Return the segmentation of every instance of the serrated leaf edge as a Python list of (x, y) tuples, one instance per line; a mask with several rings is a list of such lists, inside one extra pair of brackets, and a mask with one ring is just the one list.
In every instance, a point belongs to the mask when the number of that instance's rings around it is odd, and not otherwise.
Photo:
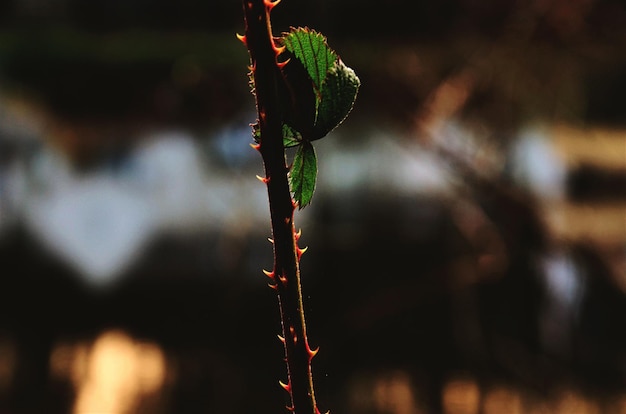
[[(298, 147), (291, 167), (289, 173), (289, 181), (290, 189), (297, 204), (300, 210), (307, 206), (311, 201), (316, 188), (317, 170), (317, 157), (313, 145), (308, 141), (303, 141), (301, 145)], [(305, 174), (304, 170), (305, 166), (305, 151), (309, 151), (312, 156), (313, 166), (314, 169), (311, 189), (309, 193), (303, 193), (302, 189), (304, 180), (303, 175)]]

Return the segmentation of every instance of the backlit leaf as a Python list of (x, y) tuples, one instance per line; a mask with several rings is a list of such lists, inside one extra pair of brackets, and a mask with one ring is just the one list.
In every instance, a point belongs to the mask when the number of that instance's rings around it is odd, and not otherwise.
[(285, 148), (294, 147), (300, 145), (302, 141), (302, 137), (300, 133), (292, 128), (288, 124), (283, 124), (283, 144)]
[(279, 89), (283, 120), (283, 143), (285, 147), (298, 147), (290, 171), (289, 183), (295, 200), (301, 209), (310, 203), (315, 187), (317, 168), (316, 156), (311, 141), (323, 138), (346, 118), (353, 106), (360, 86), (360, 81), (355, 72), (344, 64), (338, 56), (328, 45), (324, 36), (307, 28), (292, 28), (290, 32), (283, 35), (279, 42), (287, 49), (281, 56), (286, 63), (281, 68), (285, 87)]
[(316, 155), (312, 145), (309, 141), (305, 141), (297, 149), (290, 172), (290, 185), (296, 202), (297, 202), (300, 210), (310, 203), (315, 189), (317, 170), (317, 164)]
[(360, 82), (354, 71), (348, 67), (339, 59), (334, 67), (329, 70), (325, 83), (322, 85), (321, 98), (318, 109), (317, 118), (314, 127), (313, 135), (310, 140), (319, 139), (323, 137), (343, 122), (353, 107), (360, 84)]
[(326, 78), (329, 70), (335, 63), (338, 58), (336, 54), (328, 45), (324, 36), (318, 32), (305, 28), (293, 29), (283, 37), (283, 41), (286, 48), (289, 52), (293, 53), (298, 60), (304, 65), (314, 85), (315, 89), (319, 91)]

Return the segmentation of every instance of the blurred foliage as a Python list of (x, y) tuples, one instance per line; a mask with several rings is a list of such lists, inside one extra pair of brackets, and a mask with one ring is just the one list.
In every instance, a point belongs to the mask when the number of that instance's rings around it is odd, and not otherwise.
[[(289, 25), (308, 25), (333, 37), (334, 43), (359, 74), (365, 84), (357, 111), (366, 117), (409, 122), (437, 85), (462, 71), (471, 77), (471, 93), (464, 114), (469, 119), (483, 119), (505, 130), (514, 130), (519, 123), (536, 118), (580, 120), (619, 123), (624, 119), (621, 101), (626, 91), (623, 74), (626, 70), (626, 7), (618, 0), (537, 1), (533, 2), (452, 0), (440, 2), (411, 2), (395, 0), (382, 6), (349, 0), (319, 1), (290, 0), (277, 10), (274, 21), (275, 31), (287, 30)], [(200, 122), (232, 115), (249, 101), (245, 93), (246, 52), (233, 36), (243, 29), (240, 2), (233, 0), (215, 3), (192, 0), (177, 2), (56, 0), (52, 2), (23, 2), (15, 0), (3, 3), (0, 21), (0, 69), (5, 81), (34, 92), (61, 116), (105, 116)]]
[[(483, 391), (493, 382), (506, 381), (531, 395), (548, 394), (571, 382), (601, 397), (616, 392), (623, 398), (626, 301), (614, 277), (624, 266), (611, 268), (591, 241), (561, 247), (579, 266), (588, 290), (565, 348), (549, 348), (539, 342), (546, 289), (538, 285), (543, 274), (536, 261), (554, 248), (532, 197), (506, 182), (481, 182), (479, 171), (464, 170), (456, 158), (448, 165), (467, 183), (462, 200), (379, 194), (371, 183), (337, 198), (319, 195), (310, 226), (303, 231), (313, 247), (303, 262), (311, 297), (306, 299), (315, 341), (319, 346), (320, 400), (350, 412), (346, 395), (375, 395), (352, 384), (399, 367), (411, 375), (416, 391), (436, 405), (448, 375), (459, 370), (475, 373)], [(430, 1), (285, 0), (274, 16), (275, 31), (287, 30), (289, 25), (307, 25), (327, 34), (364, 84), (342, 140), (345, 165), (367, 163), (351, 142), (374, 136), (372, 131), (402, 128), (416, 136), (415, 123), (459, 118), (482, 138), (502, 144), (530, 121), (625, 125), (626, 76), (626, 7), (621, 0), (535, 0), (530, 2), (458, 0)], [(172, 382), (170, 412), (253, 412), (276, 406), (281, 395), (275, 383), (281, 348), (263, 335), (280, 330), (271, 316), (275, 306), (257, 264), (272, 249), (263, 237), (248, 237), (240, 232), (157, 239), (120, 286), (102, 295), (79, 284), (81, 278), (37, 244), (24, 228), (0, 241), (0, 260), (19, 277), (2, 277), (1, 328), (19, 349), (14, 381), (0, 401), (0, 411), (67, 413), (75, 391), (69, 384), (49, 380), (48, 364), (57, 340), (89, 338), (113, 325), (158, 343), (177, 366), (178, 377)], [(39, 103), (64, 126), (74, 128), (69, 146), (103, 148), (90, 142), (107, 133), (103, 125), (157, 124), (195, 126), (222, 125), (252, 108), (247, 82), (248, 53), (234, 35), (243, 29), (240, 1), (9, 0), (0, 2), (0, 94), (24, 96)], [(573, 200), (623, 201), (621, 162), (607, 170), (595, 163), (583, 164), (569, 177)], [(570, 152), (590, 156), (591, 148), (608, 144), (606, 152), (615, 155), (622, 133), (602, 139), (582, 128), (572, 146), (573, 128), (561, 133)], [(584, 225), (602, 217), (583, 203), (568, 223)], [(121, 142), (137, 131), (112, 131)], [(371, 178), (381, 172), (371, 160)], [(251, 353), (250, 337), (261, 338)], [(237, 124), (253, 121), (247, 114)]]
[[(185, 116), (192, 121), (199, 118), (211, 119), (227, 113), (235, 112), (240, 103), (232, 103), (228, 97), (246, 94), (245, 67), (247, 60), (244, 50), (240, 50), (234, 35), (227, 33), (186, 32), (168, 33), (140, 30), (119, 33), (91, 34), (59, 27), (51, 29), (6, 31), (0, 34), (0, 70), (9, 86), (32, 96), (46, 105), (55, 115), (68, 119), (83, 118), (117, 119), (123, 121), (128, 118), (141, 117), (157, 120), (161, 117)], [(241, 75), (235, 77), (239, 82), (231, 81), (233, 73)]]

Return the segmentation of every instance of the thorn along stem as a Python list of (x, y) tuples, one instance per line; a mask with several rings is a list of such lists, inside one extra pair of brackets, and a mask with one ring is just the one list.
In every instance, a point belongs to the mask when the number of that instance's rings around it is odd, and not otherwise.
[(279, 93), (285, 87), (278, 60), (281, 48), (276, 46), (272, 33), (270, 19), (270, 13), (279, 1), (261, 0), (243, 0), (243, 4), (246, 27), (244, 39), (250, 55), (260, 134), (258, 149), (263, 159), (265, 174), (265, 178), (260, 177), (267, 187), (270, 209), (274, 255), (274, 267), (272, 272), (265, 272), (276, 282), (270, 285), (277, 293), (283, 331), (279, 337), (284, 344), (288, 378), (286, 390), (291, 396), (291, 405), (290, 410), (298, 414), (318, 414), (314, 392), (311, 365), (311, 359), (314, 354), (308, 345), (300, 279), (299, 259), (303, 251), (296, 245), (300, 234), (295, 232), (293, 216), (295, 208), (288, 181), (288, 170), (282, 136), (282, 123)]

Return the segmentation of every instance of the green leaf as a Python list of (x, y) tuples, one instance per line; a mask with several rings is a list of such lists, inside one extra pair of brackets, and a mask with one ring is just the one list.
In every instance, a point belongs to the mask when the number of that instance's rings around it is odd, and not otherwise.
[(360, 81), (353, 70), (345, 65), (341, 60), (338, 60), (334, 66), (328, 71), (326, 82), (322, 85), (321, 98), (318, 108), (318, 112), (311, 140), (321, 139), (343, 122), (353, 107), (357, 94), (360, 85)]
[(324, 36), (307, 28), (292, 28), (290, 32), (283, 35), (280, 42), (286, 49), (283, 56), (282, 74), (284, 81), (284, 88), (278, 89), (283, 119), (283, 143), (286, 148), (298, 146), (290, 171), (289, 182), (294, 198), (300, 209), (309, 204), (314, 193), (317, 173), (317, 162), (315, 152), (311, 142), (323, 137), (343, 122), (353, 107), (361, 83), (353, 70), (346, 66), (328, 45)]
[(359, 80), (354, 71), (345, 65), (338, 56), (328, 45), (324, 36), (307, 28), (292, 28), (290, 32), (283, 36), (282, 41), (287, 50), (285, 54), (289, 60), (283, 70), (285, 81), (290, 94), (288, 108), (285, 112), (285, 122), (301, 134), (304, 139), (311, 141), (322, 138), (344, 121), (353, 107), (360, 84)]
[(297, 149), (290, 172), (290, 181), (291, 191), (293, 192), (295, 200), (298, 204), (300, 210), (309, 204), (312, 198), (315, 188), (317, 172), (317, 164), (316, 155), (312, 144), (308, 141), (303, 141), (301, 146)]
[(295, 147), (302, 143), (302, 137), (300, 133), (286, 124), (283, 124), (282, 133), (283, 131), (283, 144), (285, 148)]
[(320, 91), (329, 71), (337, 61), (338, 57), (334, 51), (328, 45), (326, 39), (323, 35), (313, 30), (306, 28), (292, 28), (292, 30), (283, 37), (283, 41), (286, 48), (289, 52), (293, 53), (298, 60), (304, 65), (317, 91)]

